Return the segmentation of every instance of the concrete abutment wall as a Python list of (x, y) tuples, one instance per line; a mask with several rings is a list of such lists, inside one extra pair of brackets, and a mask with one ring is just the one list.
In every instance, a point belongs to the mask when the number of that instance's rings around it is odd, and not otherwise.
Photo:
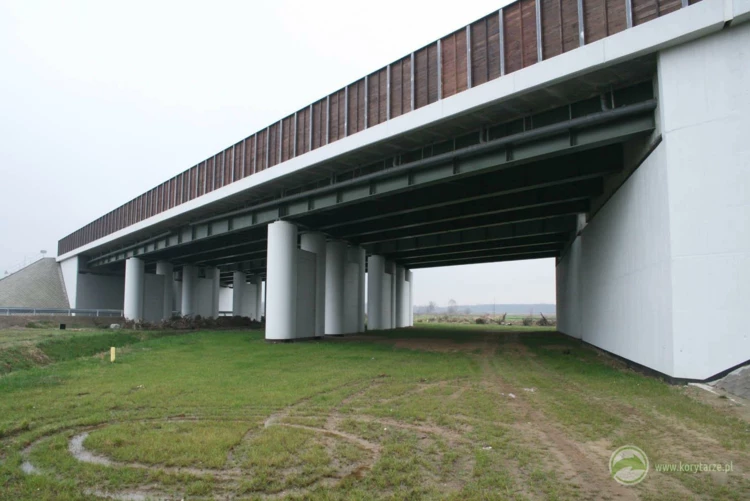
[(750, 297), (750, 142), (750, 39), (750, 23), (735, 25), (712, 35), (664, 50), (658, 56), (659, 119), (662, 142), (591, 220), (560, 259), (557, 266), (558, 323), (561, 331), (673, 378), (704, 380), (750, 359), (750, 338), (745, 319)]

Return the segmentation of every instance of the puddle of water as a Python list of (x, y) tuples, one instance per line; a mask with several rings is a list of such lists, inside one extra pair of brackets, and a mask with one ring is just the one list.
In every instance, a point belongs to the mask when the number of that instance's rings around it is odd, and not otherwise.
[(276, 414), (272, 415), (268, 418), (266, 420), (264, 423), (264, 428), (267, 428), (273, 425), (280, 419), (279, 418)]
[(107, 499), (114, 499), (122, 501), (145, 501), (150, 498), (147, 498), (145, 494), (137, 493), (130, 493), (126, 492), (114, 493), (110, 493), (102, 491), (91, 490), (87, 493), (94, 496)]
[(27, 474), (31, 475), (32, 474), (39, 474), (41, 473), (38, 468), (37, 468), (32, 464), (28, 461), (24, 461), (21, 466), (22, 471)]
[(82, 462), (97, 464), (100, 465), (109, 466), (113, 463), (109, 459), (92, 453), (84, 448), (83, 443), (90, 433), (84, 432), (72, 438), (69, 444), (69, 452), (77, 459)]

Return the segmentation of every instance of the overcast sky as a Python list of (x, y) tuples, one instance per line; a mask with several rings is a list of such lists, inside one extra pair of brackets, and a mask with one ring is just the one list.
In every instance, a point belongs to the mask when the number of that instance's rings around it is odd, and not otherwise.
[[(436, 0), (381, 0), (374, 5), (341, 0), (251, 2), (75, 1), (0, 0), (0, 207), (0, 275), (45, 250), (54, 257), (59, 239), (183, 170), (305, 105), (504, 5), (510, 1), (474, 0), (459, 3)], [(415, 271), (415, 302), (421, 305), (432, 299), (443, 305), (452, 298), (462, 304), (554, 302), (554, 261), (538, 261), (468, 266)]]

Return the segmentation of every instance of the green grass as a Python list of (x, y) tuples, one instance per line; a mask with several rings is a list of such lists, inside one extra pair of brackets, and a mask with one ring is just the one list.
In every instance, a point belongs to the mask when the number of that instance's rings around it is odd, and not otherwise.
[(176, 334), (168, 331), (138, 331), (83, 329), (75, 331), (35, 328), (24, 329), (0, 330), (0, 375), (16, 370), (26, 369), (95, 354), (106, 351), (111, 347), (122, 347), (147, 340)]
[[(505, 330), (526, 331), (531, 330), (535, 331), (544, 330), (555, 331), (555, 326), (540, 326), (536, 323), (543, 318), (539, 315), (504, 315), (460, 314), (462, 313), (454, 314), (419, 314), (415, 315), (414, 319), (416, 327), (440, 328), (441, 326), (447, 328), (457, 327), (460, 328), (483, 328), (491, 330)], [(545, 317), (548, 321), (556, 321), (556, 317), (549, 315)], [(534, 325), (524, 325), (524, 321), (530, 320)], [(502, 321), (504, 325), (499, 324)]]
[(117, 424), (92, 432), (84, 442), (86, 448), (102, 453), (117, 461), (128, 462), (138, 462), (171, 466), (188, 466), (204, 468), (221, 468), (225, 466), (229, 449), (239, 444), (250, 423), (240, 421), (234, 422), (229, 421), (173, 422), (148, 421)]
[(50, 328), (40, 327), (38, 328), (26, 328), (0, 329), (0, 350), (26, 344), (37, 344), (45, 341), (49, 341), (59, 339), (66, 339), (83, 336), (90, 336), (93, 331), (88, 329), (84, 330), (61, 330)]
[[(332, 465), (333, 459), (330, 453), (319, 439), (318, 434), (309, 430), (275, 426), (258, 432), (236, 451), (237, 456), (241, 458), (239, 465), (245, 472), (247, 480), (242, 481), (240, 492), (276, 493), (284, 489), (306, 487), (321, 479), (333, 474)], [(345, 456), (348, 461), (356, 460), (356, 448), (353, 454), (350, 450)]]
[[(138, 493), (156, 497), (254, 498), (268, 494), (298, 499), (614, 499), (624, 492), (607, 474), (608, 455), (619, 445), (633, 444), (645, 449), (652, 462), (734, 462), (737, 472), (729, 475), (651, 473), (643, 483), (629, 489), (644, 499), (746, 499), (750, 494), (750, 426), (735, 415), (725, 399), (711, 406), (691, 396), (687, 390), (624, 369), (581, 343), (550, 331), (477, 325), (430, 325), (406, 330), (374, 333), (365, 340), (340, 339), (296, 344), (267, 344), (259, 332), (236, 331), (175, 333), (91, 332), (50, 339), (43, 335), (13, 345), (1, 331), (0, 357), (20, 346), (34, 346), (49, 359), (0, 376), (0, 499), (87, 499), (95, 492)], [(77, 461), (67, 449), (70, 438), (87, 430), (86, 448), (119, 463), (108, 466)], [(95, 355), (113, 345), (123, 346), (115, 364)], [(19, 466), (27, 459), (42, 473), (26, 476)], [(413, 343), (400, 349), (394, 344), (407, 337)]]
[(426, 330), (432, 332), (441, 330), (445, 330), (450, 332), (463, 331), (478, 331), (501, 332), (555, 332), (555, 327), (549, 327), (514, 325), (484, 324), (465, 323), (418, 323), (412, 328), (416, 330)]

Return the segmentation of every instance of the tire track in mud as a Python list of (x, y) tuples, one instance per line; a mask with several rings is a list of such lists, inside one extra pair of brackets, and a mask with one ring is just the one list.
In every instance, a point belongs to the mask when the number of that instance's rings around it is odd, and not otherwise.
[[(555, 461), (547, 461), (547, 466), (561, 474), (562, 479), (574, 485), (578, 496), (593, 500), (606, 499), (639, 500), (637, 492), (621, 485), (610, 478), (606, 461), (594, 455), (584, 446), (578, 442), (569, 438), (564, 430), (528, 400), (523, 388), (515, 388), (495, 371), (492, 362), (493, 350), (489, 350), (480, 356), (483, 378), (489, 388), (502, 395), (515, 411), (529, 419), (525, 422), (518, 421), (507, 426), (515, 430), (523, 437), (530, 437), (552, 453)], [(508, 398), (511, 393), (516, 398)], [(534, 449), (537, 444), (531, 444)]]
[[(266, 428), (280, 426), (299, 429), (314, 433), (330, 444), (325, 448), (330, 451), (331, 440), (342, 440), (352, 444), (366, 452), (365, 459), (349, 468), (337, 467), (335, 474), (320, 479), (305, 488), (291, 488), (268, 494), (253, 491), (252, 496), (272, 499), (292, 495), (303, 496), (316, 487), (334, 487), (347, 477), (355, 474), (359, 477), (372, 469), (383, 453), (383, 446), (375, 440), (365, 438), (342, 428), (342, 423), (346, 420), (400, 429), (418, 434), (428, 441), (440, 438), (452, 447), (468, 447), (467, 451), (478, 445), (474, 439), (467, 437), (466, 430), (457, 430), (432, 424), (411, 424), (388, 418), (381, 418), (356, 412), (342, 414), (338, 410), (350, 406), (382, 383), (383, 379), (373, 378), (352, 381), (309, 395), (271, 413), (254, 415), (257, 421), (248, 418), (249, 428), (238, 444), (227, 451), (227, 468), (217, 469), (163, 466), (138, 463), (119, 462), (105, 456), (86, 450), (83, 444), (90, 431), (121, 422), (149, 422), (165, 420), (160, 418), (113, 421), (94, 426), (61, 429), (39, 438), (25, 449), (25, 459), (28, 460), (32, 449), (44, 439), (70, 431), (75, 432), (69, 443), (69, 452), (81, 463), (92, 463), (114, 468), (134, 468), (171, 474), (187, 474), (198, 477), (210, 477), (220, 481), (213, 495), (230, 499), (238, 495), (233, 489), (241, 479), (248, 479), (249, 472), (238, 467), (228, 467), (236, 464), (235, 448)], [(607, 464), (581, 444), (569, 438), (560, 424), (548, 417), (521, 388), (516, 388), (498, 374), (493, 362), (499, 343), (489, 338), (484, 340), (480, 354), (475, 355), (481, 369), (482, 386), (494, 393), (516, 393), (515, 400), (505, 396), (504, 401), (517, 417), (528, 417), (515, 423), (502, 422), (496, 423), (478, 418), (468, 418), (464, 421), (501, 426), (516, 431), (523, 442), (531, 448), (546, 447), (551, 455), (545, 465), (561, 473), (561, 480), (574, 484), (580, 497), (591, 499), (637, 499), (637, 491), (620, 486), (608, 476)], [(136, 488), (110, 492), (88, 490), (88, 495), (128, 500), (152, 498), (168, 498), (174, 495), (161, 492), (159, 486), (143, 485)], [(358, 384), (362, 387), (342, 398), (324, 412), (295, 416), (294, 412), (318, 396), (330, 394)], [(422, 384), (394, 398), (406, 398), (434, 387), (458, 386), (453, 394), (439, 398), (457, 399), (468, 389), (469, 380), (463, 385), (441, 381)], [(283, 421), (296, 418), (326, 418), (322, 425), (316, 426)], [(175, 416), (171, 421), (222, 421), (217, 417)], [(530, 483), (527, 477), (519, 477), (519, 482)], [(465, 466), (470, 470), (474, 467), (473, 462)], [(460, 490), (462, 483), (458, 482), (456, 488)], [(46, 473), (37, 469), (36, 473)], [(254, 422), (260, 426), (249, 425)], [(469, 431), (474, 427), (467, 425)]]
[[(257, 497), (273, 499), (295, 494), (301, 495), (318, 486), (333, 487), (345, 478), (355, 474), (359, 477), (374, 466), (383, 451), (380, 444), (340, 429), (341, 423), (346, 419), (401, 429), (421, 434), (423, 439), (428, 435), (443, 438), (450, 444), (463, 444), (471, 442), (458, 432), (437, 426), (404, 423), (388, 418), (379, 418), (359, 413), (341, 414), (338, 409), (365, 395), (367, 391), (381, 383), (375, 379), (367, 382), (359, 381), (351, 382), (310, 395), (273, 413), (264, 420), (242, 419), (232, 419), (231, 422), (247, 422), (249, 427), (240, 442), (247, 440), (263, 429), (274, 426), (281, 426), (305, 430), (326, 437), (343, 440), (353, 444), (366, 452), (366, 458), (362, 461), (348, 464), (345, 468), (339, 469), (333, 477), (324, 477), (303, 489), (291, 488), (270, 494), (254, 493)], [(185, 466), (171, 466), (119, 461), (87, 449), (83, 444), (91, 432), (113, 425), (127, 423), (224, 421), (220, 418), (178, 415), (166, 418), (126, 419), (112, 421), (95, 425), (61, 428), (37, 438), (23, 450), (24, 463), (23, 470), (28, 474), (42, 474), (51, 473), (37, 467), (31, 460), (31, 451), (42, 442), (70, 431), (75, 432), (68, 440), (68, 452), (80, 463), (97, 465), (110, 468), (130, 468), (173, 475), (185, 474), (200, 478), (208, 477), (220, 483), (215, 489), (224, 493), (222, 497), (233, 498), (231, 488), (242, 479), (247, 479), (248, 472), (236, 467), (216, 469)], [(295, 410), (317, 396), (328, 394), (356, 384), (363, 384), (362, 388), (347, 396), (329, 412), (325, 424), (320, 427), (284, 422)], [(83, 489), (88, 495), (105, 498), (123, 500), (136, 500), (156, 498), (172, 498), (173, 494), (162, 491), (159, 486), (144, 485), (117, 491)], [(227, 456), (227, 465), (235, 464), (234, 451), (238, 444), (229, 449)], [(435, 386), (435, 384), (420, 385), (419, 391)], [(260, 427), (253, 426), (257, 422), (263, 422)]]
[[(116, 423), (110, 423), (90, 428), (85, 431), (79, 431), (68, 440), (68, 453), (80, 463), (90, 464), (113, 468), (128, 468), (173, 475), (189, 475), (200, 478), (208, 477), (225, 485), (217, 487), (224, 492), (222, 497), (233, 498), (231, 491), (241, 480), (248, 480), (249, 472), (236, 467), (219, 469), (201, 468), (186, 466), (170, 466), (131, 462), (118, 461), (86, 449), (84, 443), (90, 432)], [(332, 487), (356, 471), (369, 470), (380, 455), (380, 446), (355, 435), (341, 431), (284, 423), (275, 423), (268, 426), (280, 426), (306, 430), (328, 437), (335, 437), (352, 443), (367, 452), (367, 457), (362, 461), (351, 463), (331, 476), (326, 476), (308, 485), (305, 489), (295, 488), (284, 489), (271, 494), (254, 493), (254, 496), (271, 499), (281, 498), (294, 494), (302, 494), (319, 486)], [(172, 499), (174, 495), (160, 490), (153, 486), (141, 486), (120, 491), (106, 491), (91, 489), (83, 489), (87, 494), (98, 497), (121, 500), (162, 499)], [(22, 470), (27, 474), (45, 474), (45, 470), (39, 468), (32, 463), (30, 458), (31, 450), (42, 442), (70, 430), (66, 429), (58, 433), (40, 438), (25, 448), (22, 453), (24, 460)], [(243, 439), (258, 429), (251, 427)], [(233, 447), (228, 453), (228, 460), (233, 452)], [(190, 496), (194, 499), (200, 499), (200, 496)], [(201, 419), (190, 419), (190, 423)], [(136, 419), (127, 422), (141, 422)], [(180, 422), (172, 418), (171, 422)]]
[[(44, 470), (33, 464), (31, 460), (31, 451), (42, 442), (59, 435), (72, 431), (77, 431), (68, 441), (68, 451), (78, 462), (114, 468), (132, 468), (147, 471), (171, 474), (186, 474), (198, 477), (209, 477), (231, 486), (248, 477), (248, 472), (238, 468), (209, 469), (186, 466), (170, 466), (118, 461), (86, 449), (84, 443), (90, 432), (110, 426), (123, 423), (225, 421), (216, 417), (203, 418), (196, 416), (177, 416), (179, 417), (118, 420), (91, 426), (78, 426), (61, 428), (37, 438), (21, 451), (23, 462), (21, 468), (24, 473), (30, 475), (45, 474)], [(324, 477), (302, 489), (298, 488), (285, 489), (272, 494), (254, 493), (257, 497), (273, 499), (295, 494), (299, 495), (319, 486), (332, 487), (356, 471), (370, 470), (380, 456), (381, 446), (355, 435), (326, 426), (318, 427), (281, 422), (296, 408), (315, 397), (333, 392), (363, 381), (355, 381), (346, 383), (308, 396), (268, 416), (263, 423), (262, 428), (280, 426), (305, 430), (327, 437), (334, 437), (351, 443), (368, 453), (365, 460), (351, 463), (331, 476)], [(163, 492), (153, 486), (141, 486), (120, 491), (104, 491), (92, 489), (83, 489), (89, 495), (110, 499), (127, 500), (136, 500), (156, 498), (173, 498), (171, 494)], [(231, 419), (227, 421), (248, 423), (249, 429), (243, 436), (240, 443), (259, 431), (251, 424), (256, 421)], [(233, 464), (235, 445), (227, 452), (227, 464)], [(234, 496), (230, 493), (225, 493), (228, 499)]]
[[(654, 428), (654, 419), (662, 426), (662, 435), (656, 440), (671, 450), (687, 452), (683, 457), (690, 457), (692, 451), (684, 445), (700, 442), (702, 450), (709, 450), (720, 453), (717, 457), (736, 459), (738, 464), (749, 461), (747, 457), (743, 458), (735, 455), (728, 456), (729, 452), (721, 448), (717, 448), (718, 442), (656, 411), (647, 414), (636, 407), (624, 404), (611, 397), (606, 397), (602, 399), (609, 405), (623, 409), (629, 421), (637, 421), (637, 426)], [(652, 495), (664, 494), (665, 489), (671, 489), (678, 495), (682, 496), (686, 499), (695, 497), (695, 493), (688, 488), (681, 480), (681, 476), (658, 475), (654, 474), (650, 476), (650, 481), (639, 484), (638, 488), (647, 491)], [(584, 452), (594, 460), (598, 459), (601, 465), (608, 464), (610, 455), (614, 450), (609, 442), (605, 446), (595, 442), (587, 442), (579, 445)], [(528, 362), (536, 370), (545, 374), (553, 379), (559, 379), (560, 375), (552, 371), (537, 359), (529, 358)], [(578, 382), (565, 378), (564, 383), (567, 388), (572, 388), (580, 395), (588, 395), (591, 390)], [(743, 478), (748, 478), (748, 474), (743, 474)], [(697, 458), (695, 462), (701, 462)]]

